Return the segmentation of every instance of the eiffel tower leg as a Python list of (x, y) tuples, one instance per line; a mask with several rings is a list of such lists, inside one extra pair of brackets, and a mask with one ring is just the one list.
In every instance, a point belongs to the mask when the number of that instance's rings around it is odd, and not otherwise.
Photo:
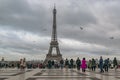
[(57, 55), (61, 54), (60, 53), (60, 51), (58, 46), (56, 47)]
[(52, 48), (54, 48), (50, 45), (49, 51), (48, 54), (51, 55), (52, 55)]
[(44, 64), (48, 64), (47, 63), (50, 59), (52, 55), (52, 46), (50, 45), (48, 53), (46, 56), (46, 58), (44, 62)]

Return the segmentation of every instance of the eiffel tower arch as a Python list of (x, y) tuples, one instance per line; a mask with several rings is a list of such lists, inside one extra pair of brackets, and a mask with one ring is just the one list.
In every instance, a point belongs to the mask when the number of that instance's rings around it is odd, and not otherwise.
[[(44, 62), (46, 65), (48, 61), (51, 60), (56, 60), (58, 63), (61, 59), (62, 61), (62, 54), (60, 53), (59, 44), (57, 38), (57, 30), (56, 19), (56, 15), (57, 11), (54, 5), (53, 14), (53, 22), (52, 35), (50, 45), (48, 52), (47, 56), (46, 54), (46, 58)], [(55, 49), (56, 53), (53, 54), (53, 49)]]

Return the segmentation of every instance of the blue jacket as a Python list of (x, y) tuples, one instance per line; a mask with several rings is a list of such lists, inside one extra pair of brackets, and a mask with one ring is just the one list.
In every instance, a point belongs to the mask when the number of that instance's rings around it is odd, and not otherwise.
[(103, 59), (100, 59), (99, 62), (99, 67), (102, 68), (103, 66)]

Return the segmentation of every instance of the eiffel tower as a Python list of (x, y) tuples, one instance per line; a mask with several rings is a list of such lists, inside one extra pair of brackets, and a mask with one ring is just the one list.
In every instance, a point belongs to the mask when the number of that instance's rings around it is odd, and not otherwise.
[[(57, 13), (57, 11), (54, 5), (54, 9), (53, 9), (53, 29), (52, 29), (52, 37), (51, 37), (50, 47), (49, 48), (48, 54), (46, 55), (46, 59), (45, 59), (45, 65), (49, 60), (55, 60), (58, 62), (62, 59), (62, 55), (60, 54), (59, 46), (58, 45), (59, 45), (58, 41), (57, 41), (57, 26), (56, 26), (56, 13)], [(52, 53), (53, 52), (53, 48), (57, 52), (55, 54)], [(54, 48), (55, 48), (55, 49)]]

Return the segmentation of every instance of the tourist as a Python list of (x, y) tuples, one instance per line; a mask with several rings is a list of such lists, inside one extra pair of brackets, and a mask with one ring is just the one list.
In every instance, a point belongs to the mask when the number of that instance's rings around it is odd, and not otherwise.
[(69, 64), (69, 62), (67, 58), (65, 61), (65, 66), (66, 70), (68, 70)]
[(41, 63), (39, 63), (38, 66), (39, 69), (43, 68), (43, 64)]
[(92, 71), (95, 71), (96, 69), (96, 62), (94, 58), (93, 57), (91, 64)]
[(17, 68), (20, 69), (20, 62), (17, 62)]
[(52, 63), (50, 59), (48, 62), (48, 68), (51, 69), (52, 65)]
[(115, 69), (115, 72), (118, 67), (118, 63), (116, 57), (115, 57), (113, 61), (113, 65)]
[(23, 69), (27, 68), (26, 67), (26, 59), (24, 57), (23, 62)]
[(62, 70), (64, 65), (64, 60), (62, 60), (64, 59), (60, 60), (60, 66)]
[(20, 69), (23, 70), (23, 59), (20, 59)]
[(52, 60), (52, 68), (56, 67), (55, 66), (55, 62), (56, 61)]
[(81, 66), (82, 70), (82, 72), (86, 72), (85, 71), (87, 67), (85, 58), (83, 58)]
[(70, 68), (74, 69), (73, 68), (73, 64), (74, 62), (72, 58), (70, 61)]
[(30, 62), (27, 63), (27, 68), (30, 69), (32, 69), (32, 63)]
[(1, 68), (5, 68), (5, 63), (6, 65), (4, 58), (5, 57), (2, 57), (1, 62)]
[(24, 59), (20, 59), (20, 69), (23, 70), (24, 70), (26, 66), (26, 62), (25, 57)]
[(99, 62), (99, 66), (101, 74), (103, 71), (104, 73), (103, 66), (103, 60), (101, 55)]
[(104, 64), (104, 68), (106, 72), (108, 72), (109, 64), (109, 58), (107, 59), (105, 59)]
[(78, 70), (80, 70), (81, 63), (81, 59), (80, 61), (79, 56), (76, 61), (77, 69)]
[(59, 68), (60, 66), (58, 62), (56, 60), (55, 62), (55, 68)]
[(95, 61), (96, 63), (96, 68), (100, 67), (98, 66), (99, 64), (99, 61), (96, 57)]
[(88, 69), (91, 70), (92, 66), (92, 62), (93, 61), (89, 60), (88, 65)]

